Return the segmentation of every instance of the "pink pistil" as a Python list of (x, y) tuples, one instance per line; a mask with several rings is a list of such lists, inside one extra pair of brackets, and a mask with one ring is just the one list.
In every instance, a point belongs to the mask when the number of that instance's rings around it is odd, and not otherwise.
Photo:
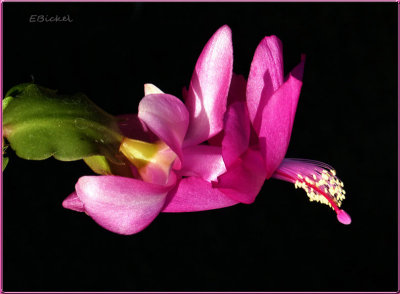
[(336, 212), (338, 221), (343, 224), (347, 225), (351, 223), (351, 217), (343, 210), (338, 207), (335, 201), (330, 195), (326, 193), (318, 187), (306, 181), (301, 179), (297, 179), (290, 175), (279, 170), (276, 170), (275, 173), (285, 178), (291, 179), (294, 182), (298, 181), (305, 184), (316, 191), (325, 198), (330, 203), (332, 207), (335, 211)]

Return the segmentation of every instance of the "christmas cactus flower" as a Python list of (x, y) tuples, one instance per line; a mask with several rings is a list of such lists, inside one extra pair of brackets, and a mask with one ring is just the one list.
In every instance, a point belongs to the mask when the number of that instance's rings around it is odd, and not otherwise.
[(335, 211), (340, 222), (346, 224), (351, 222), (350, 216), (339, 207), (346, 196), (342, 182), (336, 177), (336, 173), (330, 166), (316, 161), (285, 158), (291, 134), (302, 83), (302, 78), (305, 58), (284, 79), (281, 41), (275, 36), (265, 37), (255, 51), (247, 82), (242, 76), (233, 74), (233, 53), (230, 27), (225, 25), (218, 30), (206, 44), (197, 61), (188, 89), (183, 91), (183, 101), (172, 95), (166, 94), (152, 84), (145, 84), (145, 94), (139, 104), (138, 114), (128, 114), (114, 117), (101, 110), (81, 94), (70, 97), (61, 96), (50, 90), (31, 84), (18, 86), (10, 90), (3, 101), (3, 135), (21, 158), (40, 160), (51, 156), (64, 161), (83, 159), (88, 166), (99, 175), (81, 177), (75, 185), (75, 191), (62, 202), (65, 208), (85, 213), (101, 226), (115, 233), (127, 235), (134, 234), (144, 229), (162, 212), (189, 212), (222, 208), (241, 203), (249, 204), (253, 202), (267, 179), (274, 178), (290, 182), (304, 189), (311, 201), (317, 201), (328, 205)]
[(145, 85), (145, 97), (141, 100), (137, 117), (127, 115), (121, 126), (122, 132), (132, 137), (145, 139), (144, 141), (126, 137), (122, 140), (120, 151), (129, 161), (136, 177), (129, 178), (111, 175), (81, 177), (76, 185), (76, 191), (66, 198), (63, 203), (64, 208), (85, 212), (95, 220), (98, 224), (111, 231), (122, 234), (132, 234), (140, 231), (152, 222), (160, 212), (183, 212), (207, 210), (230, 206), (239, 203), (211, 185), (219, 176), (227, 171), (223, 160), (221, 147), (202, 144), (223, 129), (223, 122), (232, 71), (233, 58), (230, 27), (224, 26), (217, 31), (207, 43), (198, 60), (192, 77), (185, 105), (177, 98), (164, 93), (152, 84)]

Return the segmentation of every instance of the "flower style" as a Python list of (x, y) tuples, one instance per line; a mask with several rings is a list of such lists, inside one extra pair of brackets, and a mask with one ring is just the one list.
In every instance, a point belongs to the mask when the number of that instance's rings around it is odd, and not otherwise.
[(343, 183), (337, 179), (332, 168), (322, 163), (284, 158), (289, 142), (301, 86), (304, 58), (284, 81), (282, 51), (279, 39), (274, 36), (266, 37), (256, 49), (247, 83), (243, 77), (232, 74), (233, 58), (230, 28), (225, 25), (214, 34), (204, 48), (196, 64), (188, 90), (183, 93), (185, 104), (172, 95), (166, 94), (151, 84), (145, 85), (145, 97), (140, 101), (138, 115), (124, 115), (120, 128), (125, 137), (120, 146), (120, 151), (130, 163), (130, 176), (113, 175), (89, 176), (81, 177), (76, 185), (76, 191), (66, 198), (62, 204), (66, 208), (86, 213), (104, 228), (119, 234), (133, 234), (142, 230), (151, 223), (160, 212), (185, 212), (207, 210), (231, 206), (240, 203), (253, 203), (266, 178), (276, 178), (291, 182), (305, 190), (310, 199), (328, 204), (337, 212), (339, 221), (350, 224), (350, 216), (338, 208), (344, 198)]

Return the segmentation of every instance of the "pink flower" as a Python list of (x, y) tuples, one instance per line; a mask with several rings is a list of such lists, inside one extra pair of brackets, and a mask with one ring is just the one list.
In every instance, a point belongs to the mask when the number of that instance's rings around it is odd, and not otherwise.
[(145, 97), (140, 101), (138, 115), (126, 115), (121, 129), (126, 137), (122, 143), (120, 150), (131, 163), (133, 177), (123, 177), (114, 175), (81, 177), (76, 185), (76, 190), (62, 202), (65, 208), (87, 213), (100, 225), (109, 230), (121, 234), (134, 234), (148, 226), (160, 212), (185, 212), (215, 209), (242, 203), (252, 203), (261, 189), (265, 180), (273, 177), (294, 183), (298, 187), (304, 188), (311, 200), (328, 204), (337, 212), (339, 221), (350, 224), (350, 216), (338, 208), (344, 198), (342, 184), (328, 165), (310, 161), (284, 159), (290, 139), (298, 99), (300, 94), (304, 60), (284, 80), (281, 42), (274, 36), (266, 37), (258, 46), (253, 59), (247, 84), (243, 77), (231, 74), (233, 61), (230, 27), (223, 26), (208, 41), (197, 62), (188, 91), (184, 91), (185, 105), (178, 98), (164, 93), (153, 85), (145, 84)]
[(87, 176), (80, 178), (76, 185), (76, 191), (66, 198), (63, 203), (64, 208), (85, 212), (104, 228), (120, 234), (133, 234), (145, 229), (161, 211), (170, 212), (199, 211), (235, 205), (236, 201), (212, 186), (213, 181), (226, 171), (221, 146), (200, 145), (223, 129), (227, 98), (232, 74), (233, 58), (231, 36), (231, 29), (227, 26), (222, 26), (210, 39), (203, 50), (197, 62), (186, 97), (186, 106), (176, 97), (162, 92), (154, 86), (149, 84), (145, 85), (145, 97), (141, 100), (137, 117), (129, 114), (121, 127), (123, 134), (136, 140), (125, 138), (121, 145), (120, 151), (130, 160), (135, 178), (131, 178), (112, 175), (98, 176)]

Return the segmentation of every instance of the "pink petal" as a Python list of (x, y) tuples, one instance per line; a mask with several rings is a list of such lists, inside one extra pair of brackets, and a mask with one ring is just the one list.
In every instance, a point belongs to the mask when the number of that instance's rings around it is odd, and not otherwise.
[(80, 212), (84, 212), (85, 211), (83, 202), (80, 200), (76, 193), (77, 192), (73, 192), (63, 201), (62, 205), (64, 208)]
[(262, 163), (263, 159), (259, 151), (249, 149), (246, 153), (233, 164), (229, 168), (227, 172), (218, 178), (218, 182), (213, 185), (223, 192), (231, 198), (237, 201), (248, 204), (253, 202), (260, 191), (265, 180), (266, 173)]
[(247, 111), (245, 102), (236, 102), (229, 106), (228, 110), (225, 116), (225, 123), (224, 132), (225, 134), (222, 143), (222, 153), (225, 164), (229, 166), (242, 154), (246, 151), (249, 145), (250, 131), (250, 122)]
[(125, 114), (117, 116), (119, 123), (119, 127), (121, 131), (124, 136), (130, 138), (144, 141), (149, 142), (153, 142), (157, 140), (157, 136), (153, 134), (143, 122), (139, 119), (137, 114)]
[(84, 205), (86, 213), (94, 219), (98, 224), (106, 229), (116, 233), (127, 235), (133, 234), (139, 232), (149, 225), (160, 212), (164, 204), (167, 193), (171, 189), (171, 185), (166, 186), (156, 185), (133, 179), (115, 176), (86, 176), (80, 178), (76, 186), (76, 193)]
[(244, 77), (241, 75), (233, 73), (230, 86), (228, 97), (228, 105), (238, 101), (243, 101), (243, 103), (246, 99), (246, 89), (247, 83)]
[(191, 81), (186, 102), (190, 116), (190, 122), (188, 132), (185, 141), (185, 146), (195, 145), (205, 141), (209, 138), (217, 134), (223, 127), (223, 119), (226, 108), (227, 97), (232, 74), (233, 60), (233, 51), (231, 37), (231, 30), (226, 24), (216, 32), (206, 44), (197, 62)]
[(258, 46), (255, 52), (251, 66), (246, 90), (247, 104), (250, 119), (257, 132), (259, 131), (262, 112), (264, 106), (272, 95), (283, 83), (283, 67), (282, 46), (280, 40), (275, 36), (270, 36), (263, 39)]
[[(301, 90), (302, 82), (290, 74), (288, 79), (271, 97), (268, 101), (262, 113), (261, 125), (259, 135), (260, 148), (265, 160), (267, 175), (269, 179), (281, 163), (286, 153), (290, 139), (297, 105)], [(303, 61), (296, 67), (296, 71), (300, 67), (302, 67)]]
[(139, 104), (139, 112), (138, 117), (144, 122), (145, 122), (149, 129), (155, 134), (164, 142), (182, 159), (181, 147), (188, 127), (189, 116), (185, 105), (177, 98), (168, 94), (152, 94), (144, 97)]
[(183, 178), (175, 188), (169, 193), (167, 203), (162, 212), (188, 212), (210, 210), (231, 206), (237, 204), (238, 202), (225, 195), (217, 189), (212, 187), (211, 183), (196, 177), (191, 177), (187, 178)]
[(184, 160), (182, 166), (180, 171), (179, 169), (179, 175), (184, 176), (195, 176), (203, 179), (210, 182), (216, 180), (218, 176), (226, 172), (226, 170), (222, 155), (221, 147), (205, 145), (196, 145), (198, 146), (193, 146), (183, 149), (183, 156)]
[(146, 83), (148, 84), (144, 84), (144, 93), (146, 97), (146, 95), (155, 94), (163, 94), (164, 92), (159, 89), (159, 88), (154, 85), (150, 83)]

